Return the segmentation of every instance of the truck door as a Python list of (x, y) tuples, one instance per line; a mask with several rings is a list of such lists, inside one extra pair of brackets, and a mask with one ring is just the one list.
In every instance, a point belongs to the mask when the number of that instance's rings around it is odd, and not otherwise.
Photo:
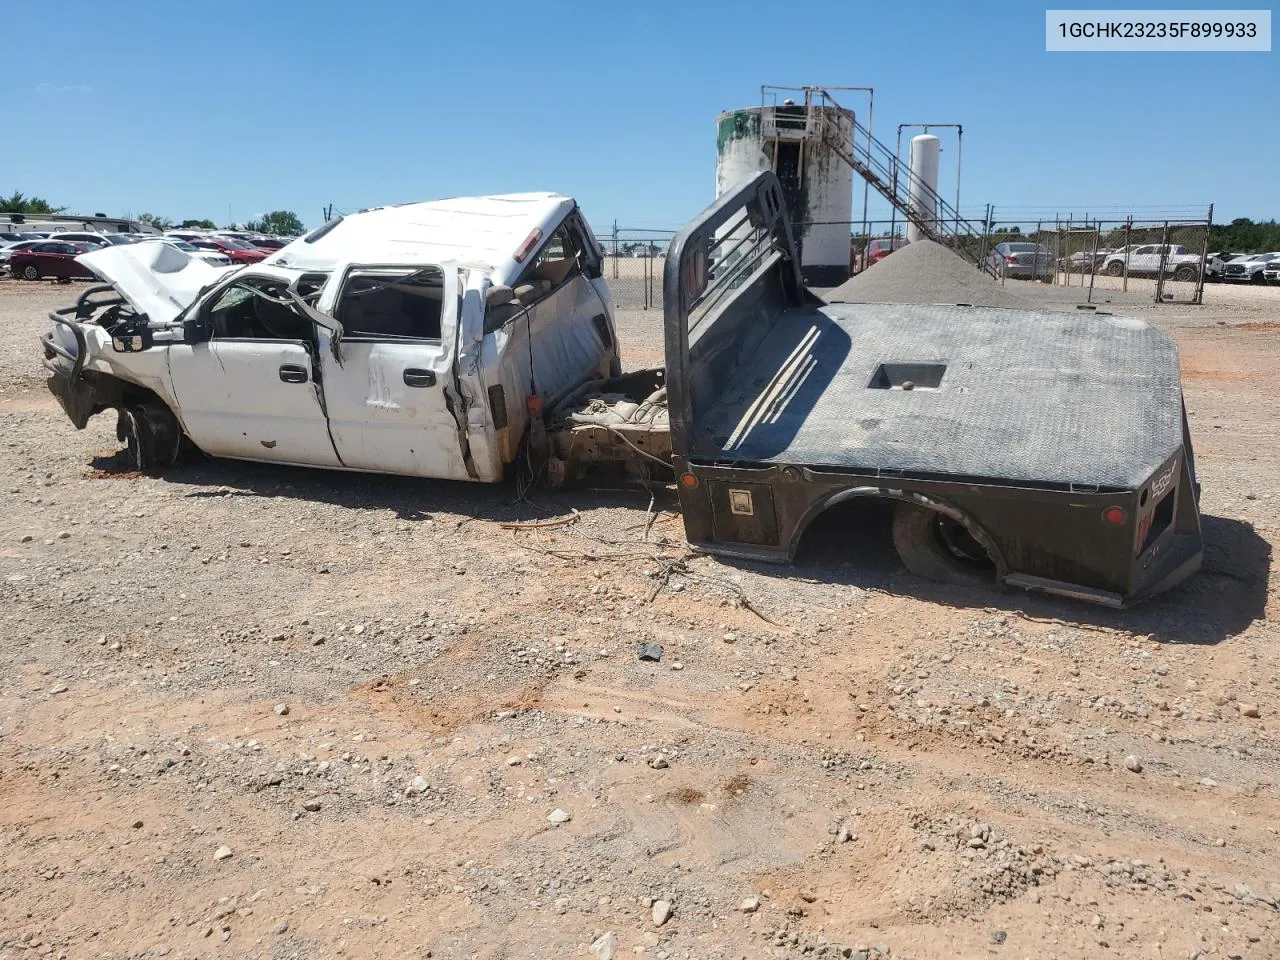
[(323, 341), (320, 352), (325, 403), (333, 442), (345, 467), (434, 478), (467, 480), (472, 478), (466, 444), (465, 416), (455, 384), (454, 371), (458, 316), (458, 272), (453, 264), (395, 265), (351, 264), (319, 305), (340, 323), (338, 357)]
[(1160, 256), (1160, 246), (1150, 245), (1145, 245), (1136, 249), (1131, 256), (1129, 264), (1129, 273), (1134, 274), (1154, 274), (1158, 271)]
[(175, 343), (167, 348), (172, 391), (178, 402), (178, 414), (190, 439), (209, 455), (317, 466), (341, 466), (331, 443), (318, 389), (314, 357), (317, 344), (315, 327), (283, 300), (283, 284), (279, 279), (241, 275), (209, 295), (198, 308), (200, 325), (208, 338), (195, 344)]
[[(531, 304), (528, 321), (512, 323), (512, 355), (527, 367), (531, 358), (534, 386), (546, 404), (552, 404), (586, 379), (611, 376), (617, 354), (613, 323), (602, 274), (602, 258), (576, 210), (554, 231), (516, 282), (515, 292), (522, 303)], [(520, 345), (522, 326), (532, 345)], [(525, 360), (518, 359), (523, 348)]]

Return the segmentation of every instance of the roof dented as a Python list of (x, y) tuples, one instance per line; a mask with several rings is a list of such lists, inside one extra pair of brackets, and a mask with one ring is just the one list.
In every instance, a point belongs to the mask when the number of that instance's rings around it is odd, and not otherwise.
[(517, 266), (511, 256), (535, 228), (547, 232), (576, 206), (572, 197), (551, 193), (523, 193), (478, 197), (465, 197), (376, 208), (345, 216), (337, 225), (310, 241), (305, 237), (288, 244), (265, 262), (301, 269), (327, 271), (342, 263), (432, 263), (455, 261), (461, 265), (482, 267), (494, 274), (495, 282), (504, 282)]

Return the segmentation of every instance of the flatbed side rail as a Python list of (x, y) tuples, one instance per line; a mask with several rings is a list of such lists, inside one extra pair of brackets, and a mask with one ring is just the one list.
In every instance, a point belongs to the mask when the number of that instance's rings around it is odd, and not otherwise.
[[(771, 326), (771, 313), (802, 303), (806, 296), (780, 183), (772, 171), (764, 171), (722, 196), (686, 226), (672, 240), (665, 263), (663, 280), (666, 365), (673, 454), (683, 458), (689, 451), (696, 398), (721, 388), (734, 360), (728, 347), (768, 331), (747, 328)], [(748, 309), (745, 304), (755, 288), (767, 288), (771, 309)], [(691, 357), (690, 341), (705, 345), (705, 357)]]

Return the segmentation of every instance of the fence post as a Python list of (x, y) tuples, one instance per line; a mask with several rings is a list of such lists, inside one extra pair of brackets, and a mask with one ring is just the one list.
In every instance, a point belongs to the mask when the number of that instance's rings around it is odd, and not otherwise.
[(612, 234), (613, 246), (613, 279), (618, 279), (619, 275), (618, 253), (619, 249), (617, 220), (613, 220), (613, 230)]
[(1090, 270), (1089, 289), (1086, 302), (1092, 304), (1092, 296), (1094, 289), (1094, 279), (1096, 275), (1097, 267), (1097, 252), (1099, 243), (1100, 231), (1100, 222), (1095, 225), (1094, 236), (1094, 240), (1090, 260)]
[(979, 268), (985, 271), (985, 260), (990, 227), (992, 222), (992, 205), (988, 203), (986, 206), (986, 210), (980, 247)]
[(1213, 204), (1211, 203), (1208, 209), (1204, 237), (1201, 254), (1200, 266), (1193, 298), (1193, 304), (1203, 304), (1203, 291), (1205, 279), (1205, 269), (1207, 262), (1207, 248), (1210, 242), (1210, 233), (1212, 228)]
[(1128, 274), (1128, 270), (1130, 255), (1129, 248), (1131, 244), (1132, 214), (1126, 218), (1124, 250), (1123, 261), (1123, 271), (1122, 292), (1127, 292)]
[(1168, 221), (1166, 220), (1163, 225), (1161, 238), (1160, 253), (1158, 262), (1155, 295), (1154, 303), (1159, 304), (1163, 302), (1163, 292), (1165, 268), (1168, 254), (1167, 250), (1169, 231)]
[[(1062, 229), (1061, 222), (1058, 223), (1058, 251), (1060, 255), (1063, 250), (1069, 250), (1071, 243), (1072, 219), (1073, 214), (1069, 213), (1065, 234)], [(1070, 279), (1069, 258), (1068, 263), (1067, 275), (1065, 281), (1066, 286), (1070, 287)]]
[(651, 289), (650, 286), (650, 259), (648, 246), (646, 244), (645, 251), (643, 273), (644, 305), (644, 309), (648, 310), (650, 306)]

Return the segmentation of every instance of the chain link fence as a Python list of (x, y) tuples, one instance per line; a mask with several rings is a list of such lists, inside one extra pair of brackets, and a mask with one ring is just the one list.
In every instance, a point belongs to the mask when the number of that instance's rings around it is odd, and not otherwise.
[[(1053, 299), (1086, 303), (1117, 301), (1171, 303), (1201, 303), (1206, 273), (1215, 269), (1208, 257), (1211, 219), (1095, 218), (1062, 218), (1010, 221), (990, 217), (969, 234), (948, 240), (957, 253), (983, 268), (1001, 284), (1039, 283), (1059, 289), (1044, 292)], [(620, 228), (597, 239), (605, 253), (605, 272), (617, 310), (662, 311), (662, 277), (667, 249), (676, 231)], [(906, 225), (901, 218), (847, 222), (850, 239), (849, 272), (855, 275), (904, 246)], [(793, 223), (793, 233), (800, 237), (808, 223)]]
[(676, 231), (620, 229), (607, 236), (596, 236), (597, 240), (605, 254), (604, 275), (608, 282), (617, 308), (624, 310), (662, 310), (662, 277), (667, 250)]
[(1208, 255), (1210, 220), (1127, 219), (1062, 219), (990, 224), (984, 235), (988, 241), (985, 256), (993, 274), (1006, 284), (1014, 280), (1030, 280), (1081, 290), (1080, 302), (1091, 303), (1125, 293), (1158, 303), (1201, 303), (1206, 271), (1211, 268)]

